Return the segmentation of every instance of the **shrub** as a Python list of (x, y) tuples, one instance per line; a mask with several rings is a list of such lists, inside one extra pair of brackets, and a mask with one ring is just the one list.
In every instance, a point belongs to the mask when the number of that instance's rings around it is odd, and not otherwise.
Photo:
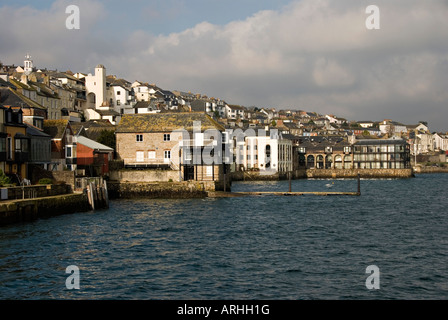
[(38, 183), (39, 184), (43, 185), (48, 184), (52, 184), (53, 182), (53, 180), (49, 178), (43, 178), (39, 180)]
[(0, 186), (2, 186), (6, 185), (11, 184), (11, 182), (8, 176), (7, 177), (1, 169), (0, 170)]

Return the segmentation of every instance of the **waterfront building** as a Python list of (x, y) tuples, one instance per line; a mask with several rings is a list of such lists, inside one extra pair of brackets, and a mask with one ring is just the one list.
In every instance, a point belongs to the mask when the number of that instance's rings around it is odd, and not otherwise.
[(9, 176), (11, 180), (20, 184), (23, 180), (28, 178), (29, 143), (29, 138), (26, 134), (26, 126), (23, 122), (23, 113), (21, 109), (9, 107), (8, 108), (2, 107), (0, 112), (4, 114), (0, 118), (3, 118), (3, 131), (0, 151), (4, 150), (5, 156), (4, 158), (5, 162), (3, 166), (5, 174)]
[(28, 163), (29, 177), (34, 176), (32, 174), (36, 167), (47, 170), (49, 168), (51, 161), (51, 136), (47, 134), (40, 129), (29, 124), (26, 124), (26, 133), (30, 140), (30, 154)]
[(236, 152), (236, 158), (242, 160), (242, 166), (245, 171), (254, 169), (261, 172), (269, 172), (273, 174), (278, 173), (287, 173), (293, 170), (293, 141), (284, 138), (282, 133), (274, 129), (267, 130), (263, 129), (253, 130), (248, 129), (246, 132), (245, 140), (243, 145), (237, 145)]
[(225, 130), (222, 126), (204, 113), (187, 112), (189, 113), (180, 112), (172, 113), (164, 113), (128, 115), (123, 116), (116, 130), (116, 150), (118, 158), (122, 160), (125, 168), (145, 169), (159, 169), (179, 171), (179, 180), (202, 180), (216, 181), (222, 179), (225, 172), (225, 166), (222, 162), (222, 147), (221, 133)]
[(298, 168), (305, 169), (349, 169), (353, 168), (352, 157), (352, 147), (345, 137), (338, 136), (304, 136), (299, 139), (299, 144), (296, 149), (298, 153)]
[(392, 138), (390, 139), (368, 139), (358, 140), (353, 146), (353, 161), (355, 169), (401, 169), (410, 168), (410, 147), (406, 140), (398, 138)]
[(401, 169), (410, 168), (410, 147), (406, 140), (398, 138), (384, 139), (365, 139), (357, 140), (353, 143), (349, 143), (346, 138), (338, 137), (308, 137), (302, 139), (297, 148), (299, 165), (298, 163), (298, 168), (315, 169)]
[(85, 175), (94, 176), (103, 176), (109, 174), (109, 161), (113, 160), (114, 149), (109, 147), (90, 139), (83, 136), (75, 136), (76, 144), (76, 150), (77, 156), (76, 158), (77, 170), (84, 170)]

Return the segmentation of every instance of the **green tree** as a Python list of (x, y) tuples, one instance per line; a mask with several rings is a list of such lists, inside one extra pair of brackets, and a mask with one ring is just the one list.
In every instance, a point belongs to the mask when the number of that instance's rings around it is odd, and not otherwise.
[(3, 185), (11, 184), (11, 182), (8, 176), (7, 177), (1, 169), (0, 170), (0, 186), (5, 186)]
[(115, 150), (116, 150), (116, 139), (115, 132), (111, 130), (102, 130), (97, 140), (97, 142), (107, 146)]

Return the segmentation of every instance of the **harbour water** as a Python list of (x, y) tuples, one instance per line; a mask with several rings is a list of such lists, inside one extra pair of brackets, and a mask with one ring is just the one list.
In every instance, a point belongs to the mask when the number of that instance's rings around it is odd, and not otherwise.
[[(306, 299), (448, 299), (448, 213), (446, 208), (448, 175), (444, 174), (417, 175), (414, 179), (380, 180), (361, 180), (361, 197), (333, 196), (322, 197), (316, 196), (260, 196), (179, 200), (111, 200), (109, 209), (64, 215), (32, 222), (7, 226), (0, 229), (0, 299), (253, 299), (295, 300)], [(332, 191), (357, 191), (357, 180), (293, 180), (292, 191), (327, 191), (330, 184)], [(272, 182), (239, 182), (233, 184), (232, 191), (288, 191), (288, 181)], [(69, 290), (66, 286), (66, 267), (78, 266), (80, 290)], [(379, 289), (368, 289), (366, 267), (376, 265), (379, 270)]]

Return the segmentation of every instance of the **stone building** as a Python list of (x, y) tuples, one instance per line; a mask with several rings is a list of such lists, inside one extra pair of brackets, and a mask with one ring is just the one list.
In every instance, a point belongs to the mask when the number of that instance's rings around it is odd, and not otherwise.
[(157, 169), (179, 171), (179, 181), (193, 180), (204, 181), (218, 181), (224, 178), (226, 167), (222, 162), (221, 133), (225, 129), (205, 113), (171, 113), (123, 115), (121, 120), (116, 129), (116, 147), (117, 157), (123, 161), (125, 168), (145, 169)]

